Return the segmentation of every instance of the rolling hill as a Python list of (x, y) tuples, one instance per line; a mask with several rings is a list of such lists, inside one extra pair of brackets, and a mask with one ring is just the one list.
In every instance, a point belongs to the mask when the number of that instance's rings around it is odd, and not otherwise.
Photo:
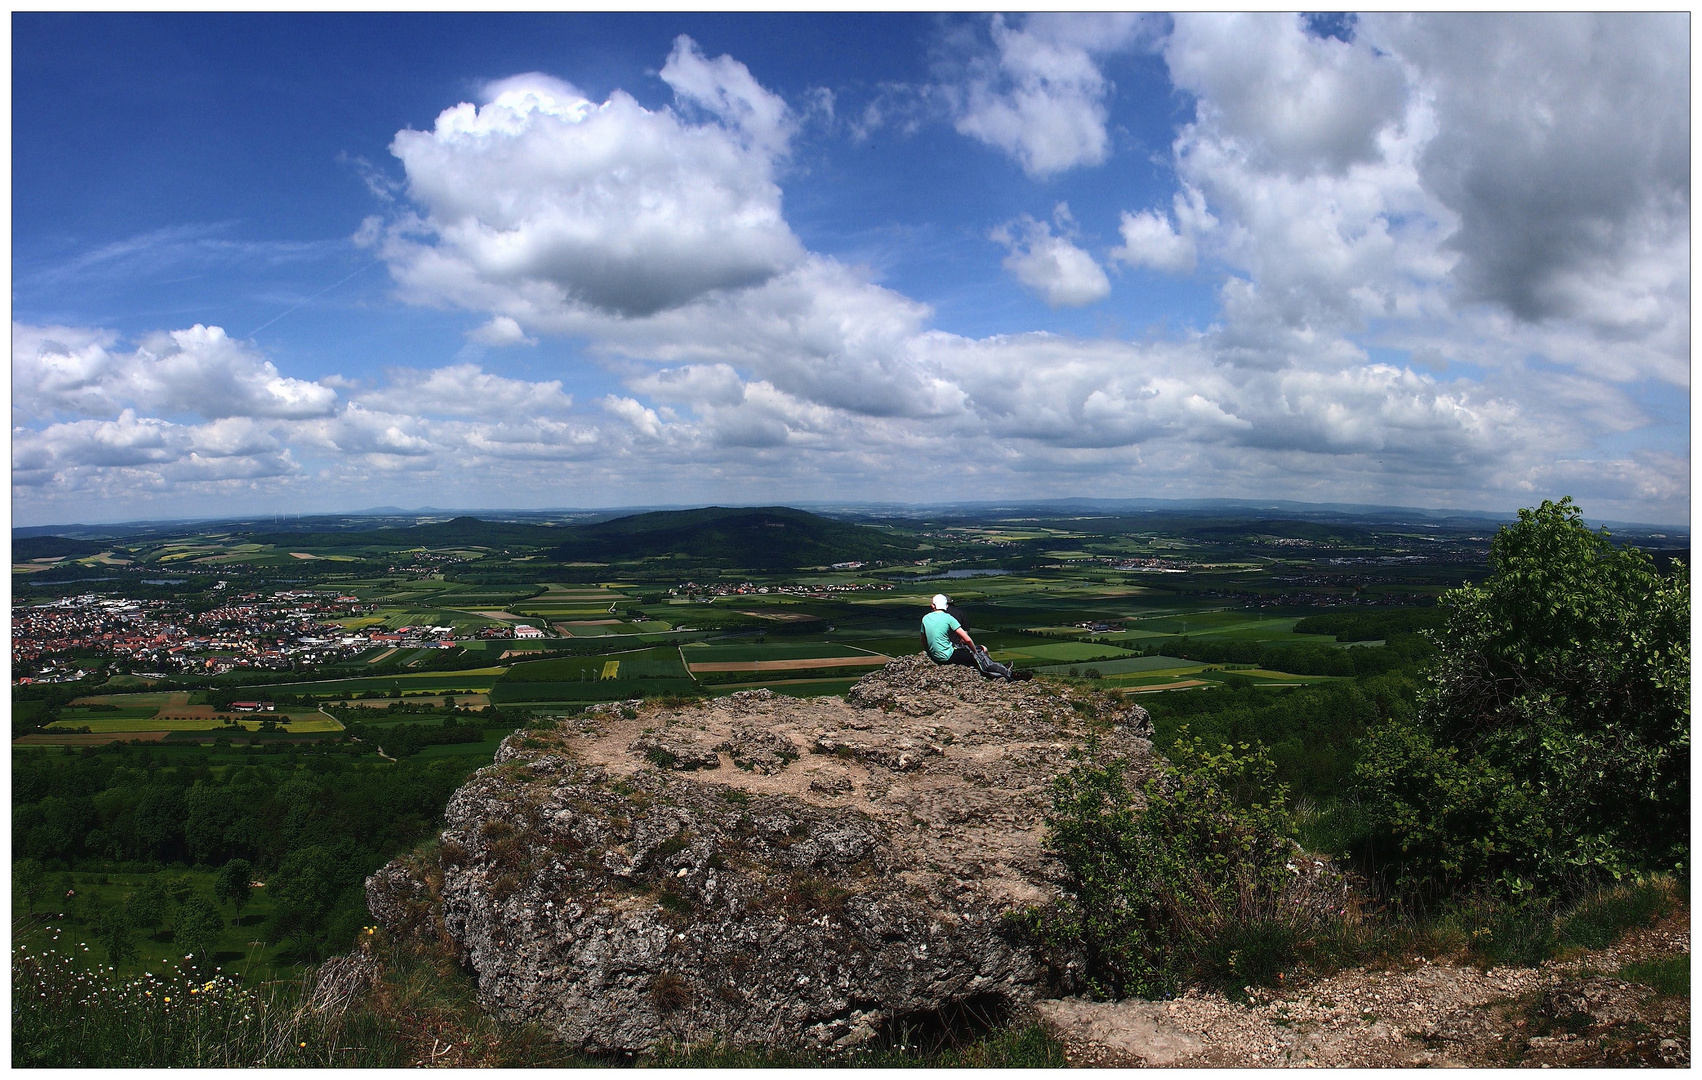
[(890, 529), (845, 523), (786, 507), (742, 508), (707, 507), (702, 509), (645, 513), (565, 530), (568, 538), (549, 553), (558, 562), (616, 562), (672, 557), (698, 564), (766, 570), (781, 570), (851, 561), (873, 561), (911, 558), (918, 547), (914, 538)]

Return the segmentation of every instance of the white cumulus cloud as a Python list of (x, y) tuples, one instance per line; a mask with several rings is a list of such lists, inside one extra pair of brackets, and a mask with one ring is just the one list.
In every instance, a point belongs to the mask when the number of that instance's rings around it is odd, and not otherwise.
[(109, 417), (128, 407), (174, 415), (197, 415), (208, 419), (236, 416), (298, 419), (326, 415), (335, 407), (337, 395), (330, 387), (282, 375), (271, 362), (227, 336), (221, 327), (196, 325), (187, 329), (147, 335), (133, 351), (114, 351), (117, 336), (107, 331), (14, 325), (14, 408), (23, 415), (42, 417), (66, 413)]
[(409, 193), (422, 210), (421, 219), (393, 229), (382, 246), (397, 282), (413, 297), (495, 311), (526, 324), (588, 308), (625, 317), (650, 315), (716, 291), (757, 285), (799, 263), (804, 251), (781, 214), (781, 193), (772, 176), (773, 156), (782, 149), (784, 117), (743, 67), (724, 58), (710, 63), (683, 41), (670, 61), (670, 74), (681, 96), (733, 121), (690, 124), (669, 110), (651, 112), (620, 90), (598, 105), (564, 82), (542, 75), (520, 75), (491, 85), (481, 107), (465, 102), (441, 113), (432, 131), (400, 131), (390, 147), (406, 169)]
[(563, 392), (560, 380), (529, 382), (485, 372), (479, 365), (468, 363), (429, 370), (391, 368), (387, 386), (359, 395), (355, 400), (363, 407), (386, 412), (494, 417), (509, 414), (560, 413), (572, 407), (572, 397)]
[[(992, 230), (991, 238), (1011, 251), (1001, 265), (1025, 287), (1054, 308), (1083, 306), (1102, 299), (1110, 293), (1110, 283), (1104, 271), (1088, 252), (1076, 246), (1067, 235), (1055, 235), (1050, 225), (1026, 216)], [(1071, 222), (1067, 206), (1060, 203), (1054, 215), (1061, 229), (1067, 229)]]
[(1092, 54), (1122, 47), (1135, 38), (1141, 24), (1134, 18), (1052, 16), (1014, 28), (996, 14), (990, 24), (994, 55), (974, 58), (963, 85), (949, 88), (956, 101), (954, 123), (959, 132), (997, 148), (1012, 156), (1030, 176), (1045, 177), (1077, 166), (1101, 164), (1109, 150), (1107, 95), (1110, 87)]

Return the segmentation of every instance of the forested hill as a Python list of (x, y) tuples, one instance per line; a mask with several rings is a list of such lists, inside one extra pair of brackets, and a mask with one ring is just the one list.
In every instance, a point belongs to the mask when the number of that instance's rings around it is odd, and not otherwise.
[(888, 529), (841, 522), (786, 507), (742, 508), (709, 507), (695, 510), (650, 512), (574, 528), (550, 556), (561, 562), (600, 562), (674, 556), (700, 563), (757, 570), (778, 570), (845, 562), (913, 558), (918, 543), (911, 536)]
[(14, 561), (25, 561), (33, 559), (84, 556), (97, 554), (107, 549), (107, 545), (99, 543), (49, 535), (43, 536), (17, 537), (13, 540), (12, 557)]
[(559, 543), (566, 529), (562, 527), (494, 522), (463, 515), (448, 521), (398, 528), (385, 528), (361, 531), (254, 533), (247, 538), (253, 542), (284, 547), (406, 549), (416, 547), (441, 547), (459, 545), (510, 548), (539, 548)]

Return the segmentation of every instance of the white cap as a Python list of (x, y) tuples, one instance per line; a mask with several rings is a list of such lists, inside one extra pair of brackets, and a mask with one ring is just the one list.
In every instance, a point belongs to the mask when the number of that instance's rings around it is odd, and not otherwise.
[(944, 594), (936, 594), (932, 599), (932, 608), (938, 610), (945, 610), (949, 604), (949, 598)]

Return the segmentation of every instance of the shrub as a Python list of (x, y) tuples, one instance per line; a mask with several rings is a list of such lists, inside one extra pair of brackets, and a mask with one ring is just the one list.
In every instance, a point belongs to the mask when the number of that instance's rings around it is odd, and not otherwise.
[(1570, 498), (1520, 512), (1518, 524), (1500, 529), (1492, 545), (1490, 578), (1445, 594), (1438, 652), (1414, 718), (1388, 720), (1367, 735), (1354, 778), (1358, 794), (1373, 818), (1370, 840), (1394, 869), (1394, 889), (1412, 896), (1438, 896), (1491, 888), (1506, 897), (1643, 871), (1683, 868), (1687, 859), (1689, 807), (1689, 584), (1682, 565), (1662, 576), (1643, 552), (1615, 549), (1605, 532), (1590, 532)]
[(1054, 781), (1048, 845), (1070, 869), (1070, 898), (1050, 908), (1030, 912), (1025, 920), (1049, 948), (1084, 956), (1088, 989), (1099, 996), (1155, 996), (1175, 991), (1185, 977), (1199, 978), (1235, 993), (1248, 984), (1268, 983), (1296, 960), (1301, 943), (1332, 914), (1320, 861), (1299, 859), (1283, 786), (1274, 782), (1269, 757), (1246, 746), (1211, 751), (1198, 739), (1182, 739), (1137, 790), (1130, 784), (1127, 760), (1098, 758), (1098, 745), (1091, 740), (1073, 767)]

